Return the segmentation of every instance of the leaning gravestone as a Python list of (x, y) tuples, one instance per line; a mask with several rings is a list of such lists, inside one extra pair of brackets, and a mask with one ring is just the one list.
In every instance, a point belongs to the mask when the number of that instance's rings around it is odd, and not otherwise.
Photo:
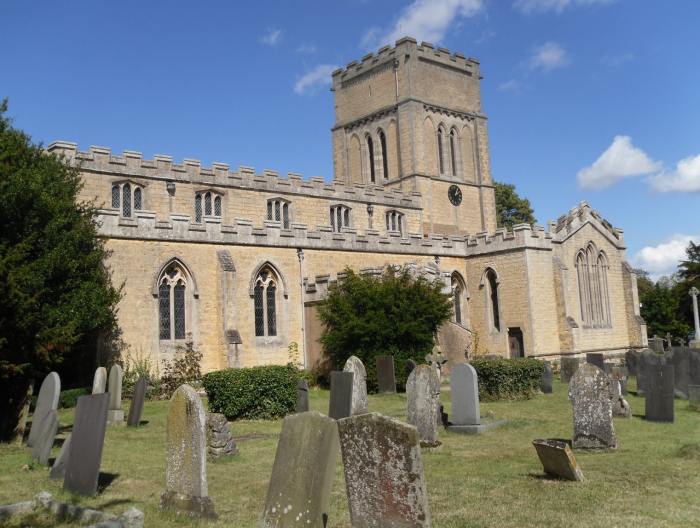
[(567, 443), (562, 441), (552, 440), (537, 439), (532, 441), (544, 469), (545, 473), (573, 481), (583, 481), (584, 477)]
[(417, 428), (421, 445), (425, 447), (438, 447), (438, 425), (441, 421), (439, 401), (440, 389), (440, 383), (435, 372), (430, 366), (420, 365), (415, 368), (408, 379), (406, 388), (407, 398), (407, 423)]
[(261, 524), (261, 528), (279, 528), (308, 526), (314, 528), (324, 528), (327, 522), (333, 481), (339, 447), (338, 428), (336, 421), (315, 411), (285, 416), (270, 480)]
[(654, 366), (667, 364), (664, 356), (655, 353), (652, 349), (645, 348), (637, 358), (636, 366), (637, 386), (637, 396), (644, 396), (647, 389), (646, 388), (648, 382), (647, 378), (647, 374)]
[(405, 364), (405, 375), (406, 379), (408, 379), (411, 373), (416, 367), (417, 366), (416, 362), (412, 359), (408, 359)]
[(329, 408), (329, 418), (337, 419), (345, 418), (352, 415), (353, 384), (354, 376), (354, 372), (345, 372), (335, 371), (331, 373), (331, 386)]
[(193, 388), (186, 384), (180, 386), (173, 394), (168, 409), (166, 430), (167, 434), (166, 475), (166, 490), (161, 497), (161, 509), (169, 509), (193, 517), (216, 517), (213, 501), (208, 495), (206, 468), (207, 445), (206, 440), (206, 418), (201, 400)]
[(368, 413), (337, 421), (350, 513), (351, 527), (356, 528), (392, 527), (409, 528), (430, 528), (431, 521), (418, 432), (415, 427), (396, 421), (377, 413)]
[(645, 420), (653, 422), (674, 423), (674, 365), (656, 365), (649, 369), (646, 376), (647, 385), (645, 399)]
[(59, 426), (59, 422), (56, 410), (51, 410), (45, 418), (42, 423), (43, 430), (41, 434), (34, 444), (31, 455), (32, 460), (42, 465), (47, 465), (48, 461), (55, 439)]
[(541, 382), (541, 389), (542, 393), (547, 394), (551, 394), (553, 391), (553, 374), (551, 365), (551, 361), (545, 361), (545, 368), (542, 375)]
[(612, 419), (612, 407), (613, 391), (610, 379), (601, 369), (589, 363), (584, 363), (577, 371), (571, 379), (568, 395), (572, 404), (574, 428), (574, 435), (572, 441), (573, 448), (580, 449), (616, 450), (618, 446)]
[(364, 366), (360, 359), (352, 355), (347, 361), (344, 367), (344, 372), (354, 372), (352, 398), (352, 408), (351, 415), (361, 414), (369, 412), (367, 396), (366, 371)]
[(379, 392), (384, 392), (395, 393), (396, 391), (395, 373), (394, 366), (394, 359), (392, 355), (381, 355), (376, 357), (376, 361)]
[(613, 417), (619, 417), (631, 419), (632, 417), (632, 410), (629, 404), (622, 395), (621, 388), (621, 380), (623, 376), (620, 372), (620, 367), (612, 367), (611, 372), (609, 376), (611, 380), (613, 391), (613, 407), (612, 409)]
[(107, 371), (105, 367), (98, 367), (95, 372), (93, 380), (92, 394), (97, 394), (104, 393), (106, 389), (107, 375)]
[(306, 379), (301, 379), (303, 380), (298, 380), (298, 385), (296, 407), (296, 411), (297, 413), (309, 411), (309, 404), (308, 383)]
[(72, 436), (70, 432), (64, 441), (51, 469), (48, 477), (53, 480), (59, 480), (64, 478), (66, 470), (68, 454)]
[(147, 385), (146, 379), (142, 377), (136, 382), (131, 402), (127, 422), (127, 426), (134, 427), (138, 427), (141, 422), (141, 418), (145, 400)]
[(568, 383), (573, 375), (579, 367), (580, 362), (579, 358), (566, 357), (562, 357), (561, 360), (561, 377), (560, 375), (561, 382)]
[(604, 360), (604, 355), (601, 353), (586, 353), (586, 362), (594, 365), (604, 371), (605, 371)]
[(109, 384), (110, 404), (108, 416), (108, 425), (124, 425), (124, 413), (121, 407), (122, 381), (122, 369), (120, 365), (116, 364), (111, 367), (109, 375)]
[(78, 398), (70, 444), (67, 456), (64, 484), (64, 491), (81, 495), (92, 495), (96, 493), (106, 428), (110, 397), (108, 393), (82, 396)]
[(52, 372), (47, 375), (42, 384), (38, 395), (37, 402), (33, 416), (32, 423), (27, 442), (27, 447), (33, 447), (36, 442), (43, 431), (44, 422), (51, 411), (57, 409), (60, 392), (60, 378), (56, 372)]

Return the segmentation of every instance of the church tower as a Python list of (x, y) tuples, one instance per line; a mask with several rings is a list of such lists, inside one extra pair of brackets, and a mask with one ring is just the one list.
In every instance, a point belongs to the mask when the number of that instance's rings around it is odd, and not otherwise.
[(495, 198), (491, 175), (486, 116), (481, 111), (479, 61), (424, 42), (420, 46), (415, 39), (407, 37), (396, 42), (396, 47), (384, 46), (376, 55), (372, 53), (332, 73), (335, 108), (335, 124), (332, 129), (334, 170), (334, 178), (349, 184), (368, 184), (401, 189), (405, 192), (418, 191), (423, 197), (422, 232), (448, 235), (471, 234), (496, 230)]

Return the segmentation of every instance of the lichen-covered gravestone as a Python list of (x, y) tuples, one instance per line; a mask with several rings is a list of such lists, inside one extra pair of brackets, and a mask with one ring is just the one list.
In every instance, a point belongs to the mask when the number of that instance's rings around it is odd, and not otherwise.
[(368, 413), (337, 421), (350, 514), (351, 527), (356, 528), (427, 528), (431, 526), (430, 515), (418, 432), (415, 427), (396, 421), (377, 413)]
[(92, 394), (99, 394), (104, 393), (106, 389), (107, 377), (107, 371), (105, 367), (98, 367), (95, 372), (93, 380)]
[(419, 437), (423, 447), (435, 447), (439, 444), (438, 439), (438, 424), (441, 420), (439, 412), (440, 383), (433, 369), (426, 365), (420, 365), (415, 368), (408, 379), (406, 388), (407, 398), (407, 423), (414, 426), (418, 429)]
[(395, 373), (394, 366), (394, 357), (391, 355), (381, 355), (376, 357), (376, 361), (378, 384), (379, 392), (384, 392), (395, 393), (396, 391)]
[(541, 392), (545, 394), (551, 394), (553, 391), (553, 374), (551, 365), (551, 361), (545, 361), (545, 368), (542, 375), (541, 382)]
[(560, 361), (561, 361), (561, 371), (560, 380), (565, 383), (569, 383), (571, 378), (576, 371), (579, 367), (580, 363), (580, 358), (562, 357)]
[(621, 380), (623, 376), (620, 372), (620, 367), (612, 367), (610, 375), (613, 391), (613, 406), (612, 411), (614, 417), (619, 417), (631, 419), (632, 417), (632, 410), (629, 404), (623, 396), (621, 388)]
[(575, 449), (585, 449), (616, 450), (618, 446), (612, 419), (612, 407), (613, 391), (610, 379), (601, 369), (589, 363), (585, 363), (579, 367), (570, 382), (568, 396), (572, 404), (574, 428), (574, 435), (571, 443)]
[(297, 399), (296, 404), (296, 411), (297, 413), (309, 411), (309, 404), (308, 383), (306, 379), (301, 379), (303, 380), (298, 380)]
[(261, 524), (262, 528), (308, 527), (313, 528), (324, 528), (328, 520), (328, 513), (339, 445), (337, 424), (335, 420), (315, 411), (285, 416), (270, 480)]
[(146, 395), (147, 385), (145, 378), (142, 377), (136, 382), (131, 401), (127, 422), (127, 426), (134, 427), (138, 427), (140, 423)]
[(351, 356), (344, 365), (344, 372), (353, 372), (354, 376), (353, 381), (351, 412), (352, 416), (369, 412), (367, 396), (366, 370), (361, 360), (355, 356)]
[(228, 421), (223, 414), (215, 413), (209, 413), (207, 416), (207, 433), (208, 455), (215, 459), (234, 456), (238, 454), (238, 447), (233, 439)]
[(545, 473), (557, 476), (567, 480), (578, 481), (583, 481), (584, 477), (567, 443), (562, 441), (552, 440), (537, 439), (532, 441), (545, 472)]
[(335, 371), (331, 373), (331, 380), (329, 408), (328, 416), (334, 419), (338, 419), (345, 418), (351, 415), (353, 392), (353, 388), (354, 372), (345, 372)]
[(59, 422), (56, 410), (51, 410), (46, 416), (42, 423), (43, 430), (37, 439), (33, 447), (31, 456), (32, 460), (42, 465), (47, 465), (48, 461), (55, 439), (59, 426)]
[(110, 404), (108, 416), (108, 425), (124, 425), (124, 413), (121, 407), (122, 381), (122, 369), (120, 365), (116, 364), (111, 367), (109, 375), (109, 384)]
[(59, 376), (55, 371), (47, 375), (42, 384), (38, 395), (37, 402), (32, 420), (32, 424), (27, 442), (27, 447), (33, 447), (43, 431), (44, 426), (44, 422), (51, 411), (56, 411), (60, 394), (60, 387), (61, 385)]
[(166, 490), (161, 497), (161, 508), (168, 509), (194, 517), (216, 517), (213, 501), (208, 495), (206, 468), (207, 445), (206, 440), (206, 418), (201, 400), (193, 388), (188, 385), (182, 385), (176, 390), (171, 399), (167, 416)]

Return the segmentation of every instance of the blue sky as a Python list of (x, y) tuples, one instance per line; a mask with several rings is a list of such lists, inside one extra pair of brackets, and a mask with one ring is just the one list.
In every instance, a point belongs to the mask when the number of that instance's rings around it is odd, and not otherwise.
[(142, 152), (146, 159), (158, 154), (202, 160), (204, 167), (216, 162), (304, 174), (332, 178), (331, 135), (334, 114), (329, 72), (407, 34), (481, 60), (483, 109), (489, 119), (492, 171), (495, 180), (515, 184), (520, 195), (530, 198), (539, 224), (556, 218), (584, 200), (625, 233), (628, 261), (657, 275), (673, 272), (689, 240), (700, 243), (700, 17), (700, 2), (693, 0), (462, 0), (303, 1), (290, 2), (56, 2), (8, 1), (0, 3), (2, 66), (0, 70), (0, 97), (10, 97), (10, 116), (38, 142), (73, 141), (84, 151), (92, 145)]

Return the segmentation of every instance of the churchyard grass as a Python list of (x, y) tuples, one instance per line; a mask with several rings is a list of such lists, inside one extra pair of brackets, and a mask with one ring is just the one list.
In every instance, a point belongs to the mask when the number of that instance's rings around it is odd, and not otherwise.
[[(689, 409), (688, 401), (675, 400), (675, 425), (645, 422), (643, 398), (627, 395), (635, 417), (631, 420), (615, 419), (615, 429), (619, 439), (619, 451), (610, 453), (574, 452), (586, 480), (578, 483), (545, 478), (531, 440), (535, 438), (569, 439), (572, 435), (572, 413), (567, 397), (568, 385), (555, 380), (553, 394), (515, 402), (481, 403), (481, 414), (493, 410), (497, 418), (507, 418), (509, 422), (478, 437), (439, 430), (444, 449), (423, 455), (433, 527), (634, 527), (644, 526), (667, 527), (700, 526), (700, 446), (700, 413)], [(186, 526), (257, 527), (262, 514), (282, 421), (239, 421), (231, 423), (232, 435), (259, 434), (267, 437), (238, 442), (240, 456), (207, 464), (209, 494), (220, 517), (217, 521), (195, 521), (157, 510), (165, 487), (165, 421), (168, 402), (146, 402), (141, 419), (149, 423), (139, 428), (107, 427), (98, 495), (87, 498), (63, 494), (61, 483), (48, 480), (48, 469), (22, 469), (29, 461), (29, 449), (0, 443), (0, 505), (30, 500), (39, 490), (47, 490), (58, 500), (120, 515), (132, 505), (145, 512), (147, 527)], [(339, 455), (333, 488), (328, 527), (350, 527), (341, 460)], [(369, 409), (406, 421), (406, 394), (369, 395)], [(60, 430), (51, 457), (56, 457), (62, 440), (70, 430), (74, 409), (59, 409)], [(328, 413), (329, 391), (310, 390), (310, 409)], [(440, 399), (450, 413), (450, 393), (445, 386)], [(629, 391), (636, 391), (634, 380), (630, 380)]]

